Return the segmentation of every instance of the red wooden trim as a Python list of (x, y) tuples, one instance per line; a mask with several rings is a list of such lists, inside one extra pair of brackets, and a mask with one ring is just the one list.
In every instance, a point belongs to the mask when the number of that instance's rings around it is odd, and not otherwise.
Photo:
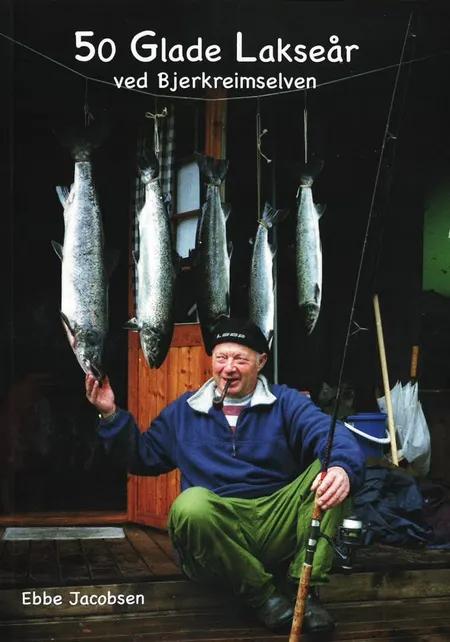
[(168, 514), (162, 514), (164, 515), (148, 512), (138, 512), (136, 516), (137, 522), (143, 524), (149, 524), (153, 527), (159, 528), (163, 530), (167, 530), (167, 524)]
[(200, 325), (199, 323), (193, 323), (191, 324), (176, 324), (174, 330), (171, 346), (172, 348), (199, 346), (203, 346)]
[(0, 516), (0, 524), (13, 526), (30, 526), (34, 525), (45, 526), (68, 525), (89, 525), (112, 524), (123, 523), (127, 522), (127, 512), (119, 512), (111, 513), (99, 511), (84, 511), (82, 512), (48, 513), (22, 513)]
[(172, 215), (172, 220), (177, 223), (179, 223), (185, 220), (186, 220), (198, 217), (200, 215), (201, 211), (200, 209), (196, 209), (194, 210), (188, 211), (175, 214)]
[[(205, 152), (206, 154), (215, 158), (224, 158), (226, 150), (226, 121), (227, 105), (226, 101), (212, 101), (206, 103), (206, 110), (205, 115), (206, 119)], [(207, 93), (212, 98), (226, 97), (226, 90), (214, 90)]]

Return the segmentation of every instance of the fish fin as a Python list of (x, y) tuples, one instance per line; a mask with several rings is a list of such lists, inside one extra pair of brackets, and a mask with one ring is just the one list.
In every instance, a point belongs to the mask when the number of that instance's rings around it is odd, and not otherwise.
[(138, 154), (137, 160), (138, 174), (144, 184), (148, 184), (152, 179), (156, 178), (159, 174), (159, 165), (158, 160), (154, 151), (145, 147)]
[(183, 258), (178, 254), (176, 250), (172, 250), (172, 261), (175, 271), (176, 275), (178, 275), (182, 270)]
[(201, 230), (202, 228), (203, 218), (205, 214), (206, 210), (206, 202), (202, 207), (202, 212), (199, 217), (197, 221), (197, 224), (195, 238), (195, 248), (198, 248), (200, 244)]
[(233, 251), (233, 244), (230, 240), (227, 244), (228, 254), (229, 258), (231, 258)]
[(275, 225), (286, 218), (290, 211), (286, 209), (276, 209), (271, 206), (267, 201), (264, 206), (264, 209), (261, 217), (261, 221), (269, 228)]
[(66, 325), (69, 330), (70, 330), (71, 334), (74, 334), (71, 324), (64, 312), (60, 311), (60, 315), (62, 320)]
[(52, 239), (51, 243), (54, 250), (56, 254), (57, 254), (61, 261), (63, 260), (63, 246), (59, 243), (53, 240)]
[(231, 204), (227, 203), (222, 203), (222, 210), (224, 214), (225, 220), (227, 221), (229, 217), (231, 210)]
[(107, 249), (105, 252), (105, 267), (106, 273), (109, 278), (117, 266), (119, 260), (120, 254), (120, 250), (116, 249)]
[(141, 328), (141, 326), (135, 316), (126, 322), (123, 327), (124, 329), (129, 330), (135, 332), (139, 332)]
[(250, 237), (248, 241), (251, 246), (253, 246), (255, 241), (254, 237)]
[(270, 350), (274, 335), (273, 329), (268, 332), (268, 336), (266, 337), (269, 349)]
[(324, 161), (316, 158), (312, 158), (303, 168), (301, 172), (300, 179), (300, 186), (311, 186), (323, 168), (324, 164)]
[(224, 159), (215, 159), (215, 158), (197, 153), (194, 154), (194, 155), (199, 167), (201, 175), (207, 184), (219, 186), (222, 182), (226, 174), (228, 167), (228, 161)]
[(60, 310), (60, 315), (64, 329), (66, 333), (70, 345), (73, 350), (75, 350), (77, 345), (77, 339), (75, 331), (67, 316)]
[(65, 208), (68, 198), (69, 198), (70, 190), (68, 187), (64, 186), (56, 186), (56, 192), (63, 208)]
[(327, 205), (325, 204), (315, 204), (315, 208), (317, 212), (318, 216), (319, 220), (327, 209)]

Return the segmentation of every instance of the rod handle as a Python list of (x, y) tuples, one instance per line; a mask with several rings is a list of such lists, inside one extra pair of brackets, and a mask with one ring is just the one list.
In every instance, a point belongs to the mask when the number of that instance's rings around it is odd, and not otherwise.
[(302, 627), (303, 623), (304, 615), (309, 588), (312, 569), (312, 566), (304, 564), (303, 568), (296, 600), (291, 630), (289, 638), (289, 642), (299, 642), (301, 638)]
[[(315, 500), (311, 521), (311, 526), (305, 554), (305, 561), (303, 565), (297, 593), (292, 624), (290, 633), (289, 642), (300, 642), (303, 623), (307, 599), (309, 591), (314, 556), (317, 545), (317, 541), (320, 535), (320, 524), (322, 516), (322, 510)], [(324, 472), (321, 473), (323, 478)]]
[(411, 356), (410, 375), (411, 379), (416, 380), (417, 374), (418, 365), (419, 349), (419, 345), (413, 345), (412, 348), (411, 352)]

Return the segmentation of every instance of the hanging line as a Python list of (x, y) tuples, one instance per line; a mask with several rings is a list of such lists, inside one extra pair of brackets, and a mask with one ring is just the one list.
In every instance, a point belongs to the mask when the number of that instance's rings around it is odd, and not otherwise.
[(146, 112), (144, 117), (154, 120), (154, 150), (156, 155), (159, 156), (161, 150), (160, 145), (160, 141), (159, 126), (158, 119), (166, 118), (168, 111), (165, 106), (161, 113), (157, 113), (156, 106), (156, 100), (155, 102), (155, 113), (150, 112)]
[[(305, 89), (289, 89), (276, 92), (269, 92), (257, 95), (241, 96), (232, 96), (209, 98), (193, 96), (181, 96), (174, 94), (163, 94), (154, 92), (150, 92), (135, 88), (122, 87), (124, 90), (149, 96), (160, 98), (175, 100), (183, 100), (205, 102), (213, 102), (237, 100), (247, 100), (296, 93)], [(17, 45), (61, 67), (74, 74), (91, 81), (110, 86), (118, 90), (117, 85), (113, 82), (98, 78), (86, 75), (71, 67), (1, 32), (0, 36)], [(347, 76), (334, 80), (317, 83), (314, 89), (358, 78), (388, 70), (397, 68), (399, 63), (389, 65)], [(420, 62), (434, 58), (443, 54), (448, 55), (450, 50), (444, 50), (439, 52), (401, 62), (400, 65), (405, 65)]]
[(353, 323), (353, 319), (359, 288), (362, 271), (373, 213), (375, 200), (383, 159), (386, 142), (388, 138), (391, 118), (395, 99), (407, 41), (409, 34), (412, 20), (413, 12), (411, 12), (409, 18), (405, 34), (399, 62), (395, 79), (381, 146), (378, 164), (373, 187), (365, 233), (354, 289), (344, 345), (337, 386), (334, 410), (330, 426), (330, 431), (323, 461), (323, 471), (328, 467), (330, 459), (340, 400), (343, 374), (346, 356)]
[(84, 116), (84, 120), (85, 128), (87, 128), (90, 124), (93, 119), (94, 121), (94, 117), (90, 110), (88, 102), (88, 82), (89, 82), (88, 78), (85, 78), (85, 82), (84, 103), (83, 110)]
[(305, 87), (304, 94), (304, 104), (303, 117), (304, 139), (304, 161), (306, 167), (308, 160), (308, 122), (307, 99), (307, 90)]
[(256, 127), (256, 165), (257, 199), (257, 221), (260, 222), (261, 218), (261, 158), (260, 149), (261, 127), (260, 102), (259, 97), (257, 100)]
[(258, 223), (262, 223), (261, 212), (262, 189), (261, 186), (261, 158), (264, 158), (267, 163), (271, 163), (271, 159), (265, 154), (263, 152), (261, 148), (261, 140), (264, 135), (268, 133), (268, 129), (261, 129), (260, 99), (257, 97), (256, 129), (256, 159), (257, 181), (257, 211)]

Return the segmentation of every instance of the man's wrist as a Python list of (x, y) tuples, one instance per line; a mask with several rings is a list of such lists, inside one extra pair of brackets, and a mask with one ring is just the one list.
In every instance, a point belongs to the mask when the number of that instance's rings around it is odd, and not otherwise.
[(116, 405), (115, 404), (113, 408), (111, 411), (105, 412), (99, 412), (99, 417), (100, 419), (108, 421), (113, 419), (116, 414), (117, 414), (118, 410)]

